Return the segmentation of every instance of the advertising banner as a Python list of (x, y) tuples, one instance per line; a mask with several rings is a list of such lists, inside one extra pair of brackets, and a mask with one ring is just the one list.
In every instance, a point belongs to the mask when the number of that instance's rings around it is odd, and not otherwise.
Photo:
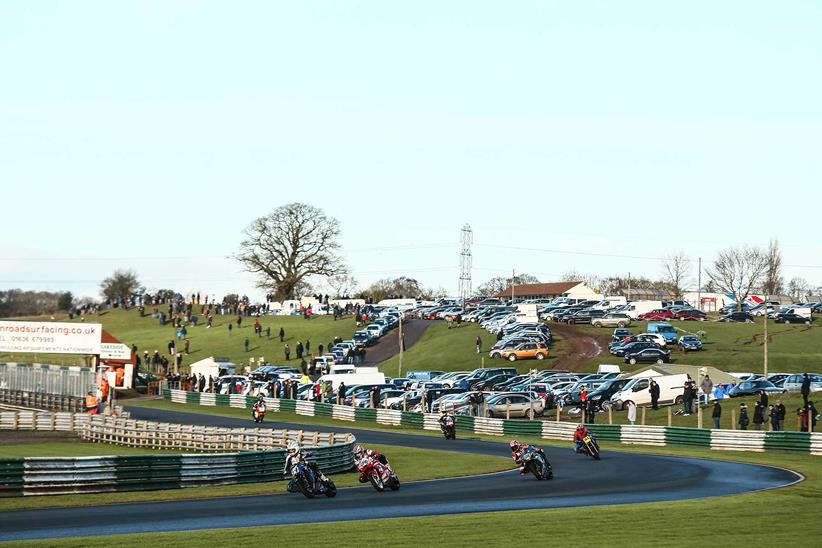
[(119, 343), (101, 343), (101, 347), (100, 358), (104, 360), (112, 359), (117, 360), (131, 360), (131, 348), (125, 344)]
[(100, 354), (102, 329), (101, 324), (26, 321), (0, 321), (0, 352), (25, 353), (89, 354)]

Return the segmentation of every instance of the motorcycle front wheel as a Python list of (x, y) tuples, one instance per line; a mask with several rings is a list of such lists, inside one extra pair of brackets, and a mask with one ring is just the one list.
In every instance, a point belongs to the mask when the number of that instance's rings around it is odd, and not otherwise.
[(307, 477), (301, 476), (296, 482), (298, 488), (303, 495), (307, 498), (314, 498), (313, 486), (310, 483)]
[(395, 476), (393, 476), (390, 485), (390, 489), (394, 491), (396, 491), (400, 489), (400, 483), (399, 479)]
[(329, 479), (324, 482), (325, 492), (326, 497), (332, 498), (337, 494), (337, 490), (335, 485), (332, 480)]
[(372, 474), (368, 477), (372, 485), (378, 492), (382, 492), (384, 490), (385, 486), (380, 477), (376, 474)]

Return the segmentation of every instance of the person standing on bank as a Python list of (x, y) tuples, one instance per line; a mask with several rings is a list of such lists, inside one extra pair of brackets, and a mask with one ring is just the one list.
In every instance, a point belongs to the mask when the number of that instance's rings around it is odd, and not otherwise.
[(714, 429), (720, 429), (720, 425), (722, 409), (719, 400), (715, 400), (714, 408), (712, 412), (713, 426)]
[(650, 385), (649, 389), (652, 407), (652, 409), (657, 410), (658, 408), (658, 404), (660, 393), (660, 389), (658, 384), (653, 379), (650, 381)]
[(279, 331), (279, 336), (281, 344), (283, 342), (284, 342), (285, 333), (284, 328), (281, 327)]
[(761, 430), (762, 425), (765, 421), (764, 420), (764, 412), (761, 404), (758, 400), (755, 405), (753, 420), (755, 430)]
[(739, 426), (740, 430), (747, 430), (748, 425), (749, 423), (749, 419), (747, 406), (744, 402), (740, 404), (739, 419)]

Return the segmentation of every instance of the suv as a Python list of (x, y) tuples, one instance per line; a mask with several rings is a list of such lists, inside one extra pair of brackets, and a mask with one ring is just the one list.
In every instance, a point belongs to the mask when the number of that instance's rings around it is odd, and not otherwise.
[(593, 318), (591, 322), (594, 327), (615, 327), (622, 328), (631, 324), (631, 319), (627, 314), (617, 313), (608, 313), (603, 316), (598, 318)]
[(513, 362), (519, 359), (534, 359), (541, 360), (547, 357), (549, 353), (547, 346), (543, 343), (539, 342), (527, 342), (519, 345), (512, 349), (503, 349), (500, 353), (500, 357)]

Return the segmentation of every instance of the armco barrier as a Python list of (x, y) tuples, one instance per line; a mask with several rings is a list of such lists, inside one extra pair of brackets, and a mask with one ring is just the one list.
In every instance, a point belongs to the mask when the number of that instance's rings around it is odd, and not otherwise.
[(323, 470), (334, 472), (348, 470), (353, 466), (353, 446), (356, 440), (351, 434), (265, 429), (236, 429), (173, 424), (97, 415), (24, 411), (2, 411), (0, 415), (0, 429), (57, 430), (72, 431), (89, 441), (144, 448), (207, 451), (236, 450), (230, 453), (216, 453), (65, 458), (34, 458), (0, 459), (0, 497), (31, 495), (149, 490), (232, 483), (267, 481), (283, 478), (284, 444), (293, 439), (308, 447), (312, 459), (317, 461)]
[(83, 398), (64, 395), (3, 389), (0, 392), (0, 403), (17, 406), (58, 411), (82, 411), (84, 402)]
[[(771, 450), (787, 450), (822, 455), (822, 433), (780, 432), (721, 430), (675, 427), (628, 425), (588, 424), (589, 428), (602, 441), (617, 441), (621, 443), (662, 446), (671, 445), (682, 445), (704, 447), (719, 450), (754, 451)], [(277, 410), (310, 416), (328, 416), (338, 420), (386, 424), (426, 430), (439, 430), (439, 415), (355, 407), (299, 400), (265, 398), (270, 410)], [(572, 441), (576, 423), (558, 422), (551, 420), (532, 421), (523, 419), (498, 419), (463, 416), (457, 416), (457, 429), (461, 432), (499, 436), (539, 436), (544, 439)], [(177, 394), (178, 390), (166, 390), (162, 393), (166, 399), (178, 402), (196, 400), (203, 405), (220, 405), (221, 398), (230, 398), (226, 395), (218, 395), (212, 400), (211, 395), (195, 393), (194, 397)], [(256, 399), (232, 394), (232, 405), (240, 406), (241, 401), (249, 408)]]

